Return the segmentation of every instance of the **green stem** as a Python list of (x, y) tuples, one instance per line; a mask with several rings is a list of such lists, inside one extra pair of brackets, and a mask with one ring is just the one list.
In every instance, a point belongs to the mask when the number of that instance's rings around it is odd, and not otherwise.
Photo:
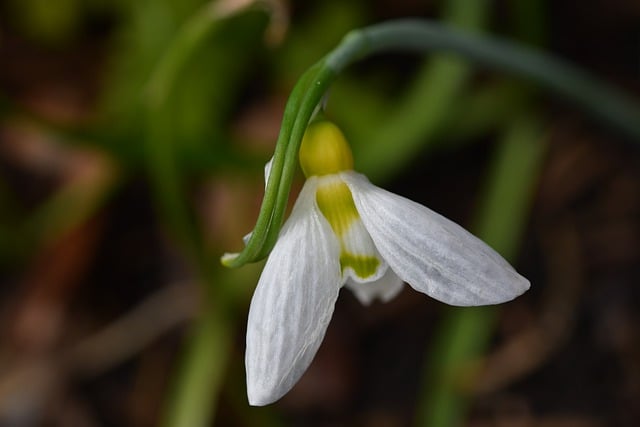
[(447, 308), (444, 318), (438, 326), (439, 332), (432, 344), (433, 351), (429, 353), (429, 365), (424, 378), (425, 388), (419, 399), (415, 426), (434, 427), (456, 427), (463, 426), (467, 415), (469, 404), (469, 396), (464, 391), (472, 375), (476, 358), (484, 352), (496, 319), (496, 309), (492, 306)]
[[(436, 54), (427, 59), (403, 97), (397, 101), (389, 104), (379, 117), (376, 127), (362, 126), (362, 135), (356, 134), (352, 144), (357, 169), (375, 181), (379, 181), (396, 173), (420, 152), (424, 152), (430, 142), (436, 142), (435, 137), (449, 117), (451, 117), (462, 93), (472, 73), (472, 66), (461, 58), (445, 54)], [(463, 28), (468, 31), (479, 32), (485, 25), (490, 0), (479, 0), (471, 2), (467, 0), (450, 0), (443, 3), (442, 20), (455, 27)]]
[(237, 256), (223, 260), (223, 264), (228, 267), (238, 267), (250, 262), (256, 261), (266, 256), (275, 243), (282, 221), (297, 162), (297, 152), (308, 123), (311, 116), (335, 74), (320, 62), (313, 66), (303, 74), (291, 93), (284, 112), (283, 122), (276, 146), (270, 175), (268, 179), (262, 204), (254, 230), (244, 249)]
[(335, 76), (335, 73), (328, 68), (322, 66), (311, 80), (310, 87), (302, 101), (300, 109), (293, 125), (289, 144), (287, 147), (285, 168), (283, 172), (279, 188), (272, 220), (271, 225), (268, 231), (266, 240), (259, 257), (265, 257), (276, 242), (283, 220), (289, 194), (294, 174), (298, 160), (298, 153), (303, 136), (309, 121), (315, 109)]
[(470, 33), (427, 21), (411, 20), (399, 20), (372, 26), (349, 33), (338, 47), (304, 73), (291, 95), (286, 107), (280, 134), (276, 146), (272, 170), (254, 232), (243, 250), (238, 254), (223, 258), (223, 264), (229, 267), (236, 267), (264, 258), (275, 244), (280, 227), (296, 165), (297, 152), (304, 130), (312, 113), (337, 75), (348, 65), (377, 53), (389, 51), (430, 52), (452, 52), (485, 65), (531, 79), (539, 85), (555, 91), (584, 109), (600, 120), (625, 133), (636, 142), (640, 142), (640, 110), (635, 102), (621, 93), (569, 64), (536, 51), (502, 40)]
[(326, 65), (338, 73), (357, 60), (379, 53), (390, 51), (426, 52), (441, 51), (456, 53), (468, 59), (501, 71), (528, 78), (540, 85), (556, 92), (592, 114), (597, 118), (623, 132), (638, 142), (640, 138), (640, 110), (636, 102), (627, 97), (622, 93), (563, 61), (551, 57), (541, 52), (510, 42), (487, 36), (481, 36), (428, 21), (412, 20), (401, 20), (376, 25), (349, 33), (338, 47), (327, 56)]
[(216, 406), (213, 400), (221, 386), (223, 381), (228, 360), (231, 353), (232, 341), (230, 334), (231, 328), (228, 327), (228, 319), (224, 318), (223, 310), (217, 310), (210, 308), (207, 312), (203, 313), (194, 325), (191, 338), (188, 343), (181, 369), (178, 373), (170, 398), (167, 403), (161, 422), (162, 427), (177, 427), (181, 426), (198, 427), (204, 427), (211, 424), (210, 420), (214, 419)]
[[(283, 122), (272, 160), (271, 171), (267, 179), (263, 200), (254, 229), (242, 252), (226, 259), (223, 257), (222, 263), (228, 267), (238, 267), (250, 262), (260, 259), (259, 254), (264, 248), (269, 228), (271, 224), (281, 178), (285, 164), (286, 153), (292, 126), (295, 121), (296, 116), (304, 92), (308, 86), (310, 78), (315, 71), (314, 66), (304, 73), (294, 87), (286, 105), (283, 118)], [(292, 169), (289, 165), (286, 169)]]

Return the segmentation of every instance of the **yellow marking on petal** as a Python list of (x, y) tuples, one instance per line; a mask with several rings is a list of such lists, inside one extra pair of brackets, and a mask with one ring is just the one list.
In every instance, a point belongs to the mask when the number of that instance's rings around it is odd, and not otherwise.
[(353, 160), (351, 150), (343, 134), (337, 126), (327, 120), (322, 120), (311, 123), (308, 127), (304, 135), (299, 152), (299, 160), (304, 173), (307, 178), (315, 175), (319, 176), (332, 174), (336, 174), (340, 172), (353, 169)]
[(354, 255), (343, 251), (340, 256), (340, 262), (343, 273), (346, 268), (351, 268), (358, 277), (362, 279), (366, 279), (375, 275), (378, 268), (381, 264), (380, 260), (374, 256)]
[(319, 184), (316, 194), (316, 201), (321, 212), (327, 220), (339, 239), (341, 248), (340, 259), (341, 267), (343, 274), (346, 268), (351, 268), (360, 279), (364, 280), (375, 275), (381, 263), (376, 254), (354, 254), (349, 252), (346, 248), (345, 239), (349, 230), (353, 227), (357, 226), (361, 220), (354, 202), (350, 189), (343, 181), (337, 179)]
[(316, 200), (319, 208), (329, 223), (336, 234), (341, 238), (344, 236), (353, 222), (360, 219), (359, 215), (349, 188), (344, 182), (337, 180), (328, 183), (324, 183), (318, 187), (316, 194)]
[(374, 278), (383, 264), (371, 239), (363, 225), (349, 188), (339, 177), (338, 173), (353, 169), (353, 159), (349, 145), (339, 128), (329, 121), (322, 120), (310, 124), (305, 132), (299, 154), (300, 163), (306, 177), (317, 176), (323, 177), (316, 191), (316, 201), (320, 211), (330, 224), (340, 243), (340, 265), (344, 277), (346, 269), (351, 269), (347, 274), (358, 280), (365, 282), (370, 278)]

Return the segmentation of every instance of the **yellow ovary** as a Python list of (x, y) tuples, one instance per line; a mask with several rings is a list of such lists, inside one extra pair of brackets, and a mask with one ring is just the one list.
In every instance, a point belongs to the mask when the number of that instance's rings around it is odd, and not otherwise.
[(304, 135), (299, 152), (299, 158), (301, 166), (306, 177), (315, 176), (320, 176), (339, 173), (353, 168), (353, 162), (351, 150), (344, 136), (338, 127), (327, 121), (318, 121), (310, 124)]

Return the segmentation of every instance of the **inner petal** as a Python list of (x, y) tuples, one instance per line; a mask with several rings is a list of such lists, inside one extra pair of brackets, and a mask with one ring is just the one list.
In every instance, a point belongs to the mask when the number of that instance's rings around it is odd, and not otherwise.
[(403, 288), (404, 283), (395, 273), (390, 266), (388, 267), (386, 273), (379, 279), (368, 284), (357, 283), (352, 280), (347, 280), (345, 286), (351, 290), (362, 304), (367, 305), (371, 304), (376, 298), (383, 302), (387, 302), (394, 298)]
[(349, 278), (359, 283), (367, 283), (379, 279), (387, 269), (388, 265), (382, 258), (360, 218), (349, 188), (338, 176), (330, 175), (323, 178), (317, 189), (316, 198), (319, 209), (327, 220), (337, 237), (340, 244), (340, 260), (343, 282)]

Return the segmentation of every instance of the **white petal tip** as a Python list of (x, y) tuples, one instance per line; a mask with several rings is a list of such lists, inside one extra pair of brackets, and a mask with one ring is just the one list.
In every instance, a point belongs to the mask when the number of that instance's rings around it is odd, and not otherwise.
[(248, 393), (248, 401), (250, 406), (265, 406), (275, 402), (275, 401), (279, 399), (273, 397), (266, 393), (258, 393), (254, 392), (252, 393)]
[(516, 276), (508, 282), (497, 282), (500, 284), (490, 293), (484, 293), (480, 291), (476, 296), (477, 300), (474, 298), (467, 302), (463, 301), (459, 304), (452, 304), (455, 305), (470, 306), (493, 305), (501, 304), (511, 301), (525, 293), (529, 289), (531, 285), (529, 280), (514, 271)]
[(520, 276), (520, 280), (515, 284), (514, 285), (514, 294), (513, 298), (515, 298), (523, 294), (530, 289), (531, 285), (530, 281), (522, 276)]
[(274, 386), (270, 385), (264, 381), (254, 381), (249, 378), (247, 380), (247, 393), (248, 401), (250, 406), (265, 406), (274, 403), (284, 396), (289, 391), (290, 387), (283, 387), (282, 383), (280, 382)]
[(373, 282), (367, 283), (356, 283), (351, 280), (346, 281), (346, 287), (351, 290), (362, 305), (368, 306), (372, 304), (374, 300), (378, 299), (381, 303), (387, 303), (397, 296), (401, 292), (404, 287), (404, 283), (395, 273), (390, 267), (387, 271), (380, 279)]
[(222, 264), (223, 265), (228, 267), (239, 255), (239, 253), (224, 253), (220, 260)]
[(509, 281), (505, 281), (500, 285), (502, 285), (503, 293), (499, 296), (499, 300), (495, 304), (510, 301), (516, 298), (526, 292), (531, 287), (530, 281), (512, 269), (513, 278)]

